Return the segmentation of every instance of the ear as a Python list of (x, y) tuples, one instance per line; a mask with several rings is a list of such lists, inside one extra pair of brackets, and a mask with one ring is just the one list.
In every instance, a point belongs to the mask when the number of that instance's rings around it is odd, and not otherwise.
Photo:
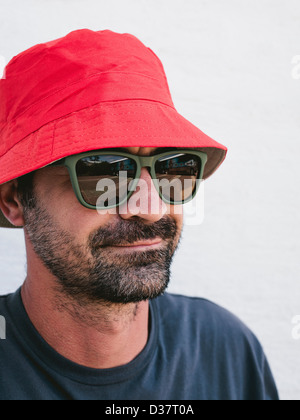
[(12, 225), (20, 227), (25, 225), (23, 214), (23, 209), (18, 197), (17, 189), (18, 185), (18, 180), (13, 180), (4, 184), (0, 185), (0, 208), (3, 214), (8, 220)]

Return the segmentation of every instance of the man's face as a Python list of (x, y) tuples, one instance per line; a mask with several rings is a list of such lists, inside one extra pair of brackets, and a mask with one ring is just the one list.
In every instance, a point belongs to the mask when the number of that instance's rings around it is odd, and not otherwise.
[[(145, 203), (149, 210), (146, 214), (130, 204), (130, 200), (137, 200), (134, 192), (129, 201), (112, 214), (108, 212), (87, 209), (79, 203), (73, 191), (67, 169), (63, 167), (47, 167), (36, 172), (34, 180), (34, 200), (32, 205), (23, 209), (26, 223), (25, 232), (36, 254), (56, 279), (61, 291), (81, 303), (99, 302), (120, 303), (131, 303), (155, 298), (165, 291), (169, 283), (171, 262), (180, 239), (182, 227), (182, 212), (174, 211), (174, 207), (163, 203), (155, 189), (150, 187), (152, 182), (150, 175), (146, 168), (142, 169), (141, 178), (150, 188), (139, 192), (139, 199), (144, 201), (141, 208), (145, 209)], [(149, 148), (129, 148), (123, 150), (138, 155), (147, 155), (159, 153), (161, 149)], [(152, 215), (151, 207), (160, 210)]]

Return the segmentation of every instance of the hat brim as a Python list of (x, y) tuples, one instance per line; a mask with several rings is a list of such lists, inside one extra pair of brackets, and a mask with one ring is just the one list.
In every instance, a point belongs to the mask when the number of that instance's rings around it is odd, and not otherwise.
[[(125, 101), (101, 103), (70, 114), (47, 124), (20, 141), (4, 155), (0, 159), (0, 166), (6, 170), (0, 175), (0, 184), (4, 183), (46, 166), (64, 157), (88, 151), (109, 148), (146, 147), (169, 148), (167, 147), (201, 149), (207, 153), (208, 159), (204, 174), (204, 180), (214, 173), (226, 157), (227, 148), (209, 137), (179, 114), (174, 108), (157, 102), (138, 100)], [(0, 227), (13, 227), (4, 217), (0, 210)]]

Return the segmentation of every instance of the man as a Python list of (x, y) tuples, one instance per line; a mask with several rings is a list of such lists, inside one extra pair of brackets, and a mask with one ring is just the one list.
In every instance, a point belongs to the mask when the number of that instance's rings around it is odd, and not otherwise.
[(180, 239), (183, 221), (182, 205), (195, 196), (200, 179), (209, 177), (225, 158), (226, 148), (211, 139), (179, 115), (174, 108), (163, 68), (155, 54), (131, 35), (121, 35), (108, 31), (96, 32), (81, 29), (55, 41), (33, 47), (13, 59), (6, 68), (6, 79), (1, 81), (0, 90), (1, 104), (0, 189), (1, 227), (24, 227), (27, 256), (27, 277), (21, 289), (14, 294), (0, 298), (0, 313), (6, 320), (7, 337), (0, 345), (0, 399), (188, 400), (247, 399), (278, 399), (276, 387), (262, 348), (251, 332), (230, 313), (207, 300), (164, 294), (169, 282), (171, 261)]

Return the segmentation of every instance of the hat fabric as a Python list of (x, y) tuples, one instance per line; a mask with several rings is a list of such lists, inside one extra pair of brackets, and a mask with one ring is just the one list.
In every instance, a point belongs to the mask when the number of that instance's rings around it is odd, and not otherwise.
[[(84, 29), (75, 31), (60, 39), (35, 46), (13, 58), (6, 68), (6, 78), (0, 81), (0, 184), (4, 183), (50, 164), (64, 157), (88, 151), (107, 148), (140, 147), (168, 147), (201, 148), (208, 154), (208, 161), (204, 175), (205, 179), (214, 172), (226, 157), (227, 148), (209, 137), (181, 116), (174, 107), (165, 73), (161, 62), (153, 52), (132, 35), (115, 33), (110, 31), (93, 31)], [(0, 210), (0, 226), (12, 227), (4, 218)]]

